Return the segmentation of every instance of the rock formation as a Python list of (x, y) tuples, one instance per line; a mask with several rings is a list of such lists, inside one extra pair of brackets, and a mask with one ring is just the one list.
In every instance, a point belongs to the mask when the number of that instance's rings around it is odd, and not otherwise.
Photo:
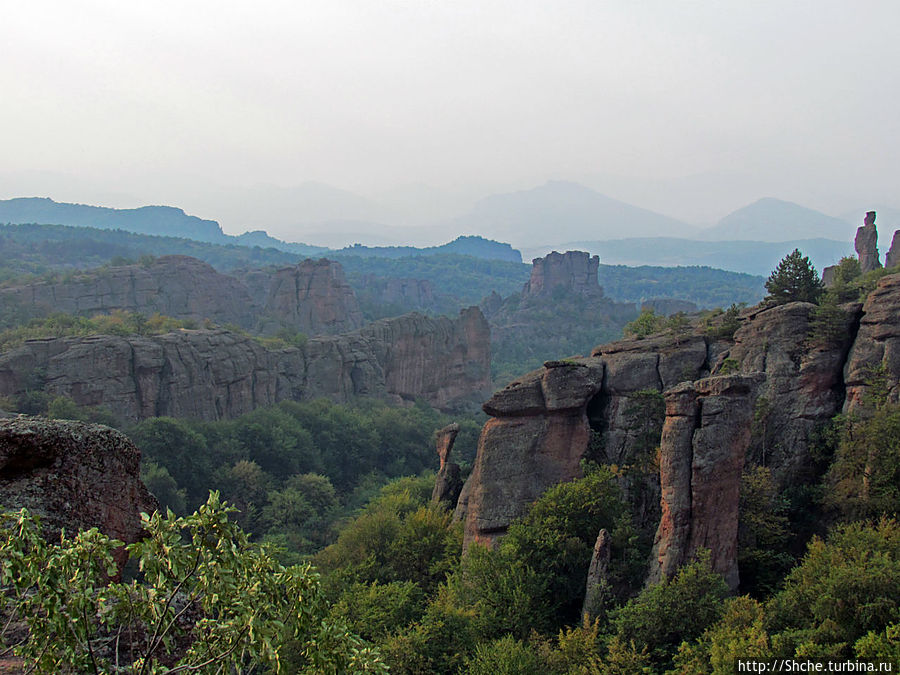
[(505, 533), (512, 520), (524, 514), (527, 506), (554, 484), (581, 475), (580, 462), (587, 448), (591, 431), (587, 415), (587, 405), (602, 386), (604, 371), (603, 363), (589, 358), (548, 363), (542, 369), (526, 375), (495, 394), (483, 407), (492, 418), (485, 425), (480, 437), (473, 471), (460, 496), (454, 517), (465, 520), (465, 545), (473, 541), (490, 544)]
[[(140, 512), (152, 513), (159, 506), (141, 481), (139, 475), (140, 451), (126, 436), (108, 427), (77, 422), (18, 417), (0, 420), (0, 505), (8, 509), (26, 508), (39, 516), (48, 539), (58, 541), (60, 529), (70, 532), (96, 527), (105, 534), (126, 543), (133, 543), (142, 536)], [(121, 548), (116, 556), (120, 566), (125, 562), (126, 552)]]
[(590, 357), (551, 362), (500, 390), (482, 407), (491, 417), (482, 430), (473, 471), (460, 496), (454, 516), (464, 521), (464, 542), (495, 543), (538, 496), (553, 484), (580, 476), (580, 460), (586, 458), (623, 467), (651, 466), (661, 438), (664, 468), (660, 474), (619, 479), (640, 528), (656, 528), (661, 521), (654, 579), (664, 578), (703, 547), (715, 547), (714, 567), (725, 574), (732, 586), (736, 581), (734, 541), (737, 488), (743, 463), (769, 468), (777, 489), (808, 483), (817, 476), (811, 448), (816, 432), (843, 408), (851, 408), (865, 393), (866, 373), (881, 367), (895, 401), (900, 394), (900, 274), (883, 278), (864, 305), (849, 303), (827, 317), (828, 326), (822, 327), (815, 305), (804, 303), (753, 307), (740, 314), (740, 326), (731, 338), (713, 338), (696, 330), (614, 342), (594, 348)]
[(458, 464), (449, 461), (450, 454), (460, 428), (458, 423), (452, 423), (436, 432), (435, 437), (437, 451), (440, 463), (432, 495), (431, 501), (438, 504), (443, 504), (452, 510), (457, 502), (463, 483), (460, 476), (460, 468)]
[(858, 409), (864, 402), (871, 384), (881, 379), (890, 401), (897, 402), (900, 398), (900, 275), (890, 275), (881, 279), (862, 307), (858, 333), (849, 352), (843, 372), (843, 378), (846, 389), (846, 396), (843, 402), (843, 412), (851, 412)]
[(808, 480), (811, 465), (810, 440), (816, 429), (840, 411), (844, 393), (843, 368), (847, 352), (856, 335), (860, 306), (852, 303), (844, 306), (839, 325), (835, 327), (836, 338), (814, 335), (813, 313), (815, 305), (797, 302), (774, 307), (755, 307), (744, 312), (742, 325), (734, 335), (734, 344), (713, 372), (722, 372), (725, 358), (742, 373), (765, 372), (765, 382), (761, 385), (756, 405), (757, 429), (748, 452), (748, 458), (755, 464), (769, 467), (777, 485), (783, 487)]
[(245, 287), (234, 278), (220, 274), (209, 264), (188, 256), (173, 255), (158, 257), (150, 263), (114, 267), (77, 274), (74, 278), (56, 282), (44, 282), (0, 290), (0, 306), (16, 305), (34, 315), (43, 315), (56, 312), (88, 316), (121, 310), (149, 315), (157, 313), (181, 319), (210, 320), (222, 324), (234, 324), (247, 328), (251, 327), (254, 321), (252, 301)]
[(362, 315), (352, 289), (347, 282), (340, 264), (323, 258), (318, 260), (306, 259), (294, 267), (278, 270), (272, 279), (260, 320), (260, 330), (264, 333), (275, 333), (279, 328), (286, 327), (309, 335), (335, 334), (352, 330), (362, 325)]
[(876, 211), (870, 211), (865, 214), (864, 225), (858, 228), (854, 245), (859, 259), (861, 270), (863, 274), (882, 267), (879, 258), (879, 253), (877, 245), (878, 241), (878, 236), (875, 224), (876, 215)]
[(582, 609), (582, 616), (585, 624), (589, 624), (594, 618), (597, 610), (603, 599), (603, 594), (608, 588), (607, 584), (608, 570), (611, 557), (612, 538), (604, 527), (599, 533), (594, 546), (587, 577), (585, 597)]
[(673, 576), (682, 565), (695, 558), (700, 549), (709, 549), (711, 569), (722, 574), (733, 591), (738, 585), (737, 550), (738, 512), (741, 477), (745, 454), (750, 440), (753, 411), (754, 388), (761, 378), (732, 375), (683, 383), (665, 393), (666, 417), (661, 436), (659, 461), (662, 499), (662, 512), (654, 543), (648, 582), (655, 583)]
[(126, 421), (164, 415), (212, 420), (235, 417), (256, 408), (283, 400), (304, 400), (323, 396), (343, 403), (357, 396), (383, 397), (399, 402), (423, 398), (438, 408), (449, 408), (467, 398), (481, 396), (490, 389), (490, 363), (489, 328), (479, 309), (471, 307), (454, 320), (444, 317), (434, 319), (414, 314), (375, 322), (353, 333), (309, 339), (303, 347), (269, 351), (250, 337), (223, 330), (180, 331), (155, 337), (127, 337), (103, 336), (33, 340), (0, 356), (0, 395), (16, 395), (37, 386), (54, 395), (67, 396), (80, 405), (103, 405)]
[(891, 270), (899, 266), (900, 266), (900, 230), (895, 230), (889, 250), (886, 255), (885, 264), (886, 269)]
[(524, 286), (522, 295), (548, 295), (557, 287), (564, 287), (582, 295), (602, 294), (598, 280), (599, 258), (582, 251), (568, 251), (563, 254), (554, 251), (543, 258), (534, 259), (530, 280)]

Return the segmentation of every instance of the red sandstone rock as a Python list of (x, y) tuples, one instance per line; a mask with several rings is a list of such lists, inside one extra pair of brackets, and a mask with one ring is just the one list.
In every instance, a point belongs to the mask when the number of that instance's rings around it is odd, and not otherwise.
[(524, 286), (523, 295), (528, 296), (549, 294), (555, 288), (562, 286), (583, 295), (598, 294), (602, 293), (598, 280), (599, 258), (582, 251), (568, 251), (563, 254), (554, 251), (543, 258), (534, 259), (530, 280)]
[(738, 587), (737, 541), (739, 494), (745, 452), (749, 444), (753, 409), (754, 390), (762, 378), (741, 376), (710, 377), (691, 383), (683, 383), (666, 393), (666, 417), (660, 445), (660, 472), (662, 513), (655, 540), (648, 583), (655, 583), (673, 576), (682, 565), (693, 560), (701, 549), (710, 550), (712, 570), (722, 574), (732, 590)]
[(436, 448), (439, 457), (440, 465), (436, 478), (431, 500), (435, 503), (444, 503), (451, 509), (455, 507), (463, 484), (460, 475), (460, 468), (458, 464), (449, 461), (450, 454), (460, 428), (458, 423), (453, 423), (437, 431), (435, 435)]

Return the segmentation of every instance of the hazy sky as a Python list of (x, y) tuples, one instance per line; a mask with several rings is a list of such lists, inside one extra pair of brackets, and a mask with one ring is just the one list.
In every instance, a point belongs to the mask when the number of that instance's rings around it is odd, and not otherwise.
[[(244, 217), (218, 197), (267, 185), (288, 188), (312, 180), (371, 196), (413, 183), (442, 189), (448, 206), (487, 192), (530, 187), (551, 178), (579, 181), (611, 196), (687, 219), (710, 220), (757, 197), (776, 196), (834, 213), (872, 203), (900, 206), (900, 1), (643, 0), (639, 1), (295, 0), (287, 2), (32, 0), (6, 3), (0, 19), (0, 93), (0, 197), (38, 195), (118, 206), (170, 203), (239, 231)], [(281, 214), (287, 222), (303, 214)]]

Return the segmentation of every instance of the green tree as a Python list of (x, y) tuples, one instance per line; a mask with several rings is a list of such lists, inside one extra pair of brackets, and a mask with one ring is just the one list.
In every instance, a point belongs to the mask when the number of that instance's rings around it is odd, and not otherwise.
[(652, 662), (662, 666), (668, 665), (682, 641), (696, 639), (722, 616), (724, 599), (728, 596), (728, 588), (723, 578), (710, 569), (708, 555), (684, 567), (672, 579), (647, 588), (617, 611), (612, 622), (616, 636), (622, 645), (637, 645), (638, 649), (647, 645)]
[(387, 672), (377, 653), (339, 624), (327, 619), (327, 608), (322, 599), (317, 576), (306, 566), (282, 567), (266, 549), (250, 543), (246, 535), (228, 519), (228, 509), (213, 492), (206, 503), (192, 515), (179, 519), (172, 511), (142, 517), (147, 537), (125, 549), (140, 571), (140, 580), (108, 582), (117, 570), (114, 553), (122, 544), (92, 529), (70, 538), (64, 535), (56, 546), (46, 543), (35, 520), (25, 510), (0, 517), (0, 588), (5, 612), (28, 623), (27, 635), (11, 646), (28, 667), (43, 673), (79, 672), (96, 673), (255, 672), (259, 666), (278, 672), (317, 673)]
[(781, 260), (764, 285), (769, 293), (767, 300), (777, 305), (795, 301), (817, 302), (822, 290), (822, 283), (816, 270), (807, 257), (803, 256), (799, 249), (795, 249)]

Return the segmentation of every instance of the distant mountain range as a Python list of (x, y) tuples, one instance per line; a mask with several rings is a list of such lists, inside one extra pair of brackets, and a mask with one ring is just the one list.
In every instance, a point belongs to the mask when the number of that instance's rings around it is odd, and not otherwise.
[[(731, 213), (720, 220), (716, 225), (701, 232), (701, 238), (712, 240), (737, 240), (771, 242), (810, 239), (830, 239), (838, 241), (845, 241), (853, 238), (856, 226), (845, 220), (832, 217), (818, 211), (804, 207), (794, 203), (772, 198), (764, 198)], [(860, 214), (860, 225), (864, 214)]]
[[(702, 230), (676, 219), (611, 198), (575, 182), (553, 181), (532, 189), (493, 195), (480, 200), (466, 213), (436, 225), (425, 225), (412, 231), (407, 225), (383, 226), (364, 219), (389, 217), (391, 210), (349, 192), (312, 183), (282, 193), (263, 191), (274, 200), (289, 197), (296, 209), (291, 216), (297, 223), (317, 221), (329, 232), (328, 241), (337, 241), (355, 231), (360, 234), (348, 240), (371, 242), (338, 250), (323, 246), (282, 241), (259, 229), (236, 236), (225, 234), (217, 222), (188, 215), (181, 209), (165, 206), (118, 209), (56, 202), (46, 198), (19, 198), (0, 201), (0, 223), (43, 223), (125, 230), (130, 232), (183, 237), (202, 242), (277, 249), (299, 256), (342, 255), (397, 257), (449, 252), (505, 261), (518, 261), (518, 245), (527, 260), (552, 250), (583, 249), (600, 255), (603, 263), (637, 265), (704, 265), (766, 276), (782, 256), (797, 246), (821, 268), (852, 252), (852, 239), (865, 211), (861, 209), (850, 222), (781, 199), (764, 198), (730, 213), (713, 226)], [(445, 232), (446, 241), (462, 232), (469, 234), (443, 245), (425, 247), (376, 245), (379, 241), (421, 239), (422, 233)], [(882, 253), (888, 247), (894, 227), (900, 225), (900, 210), (878, 208)], [(253, 222), (252, 206), (245, 205), (248, 222)], [(363, 220), (327, 219), (338, 214)], [(403, 237), (417, 231), (420, 237)]]
[(698, 233), (697, 228), (682, 221), (613, 199), (580, 184), (560, 181), (552, 181), (533, 189), (490, 196), (477, 202), (471, 211), (451, 221), (456, 231), (480, 234), (522, 246), (530, 242), (546, 242), (553, 243), (589, 239), (610, 239), (625, 236), (688, 236)]

